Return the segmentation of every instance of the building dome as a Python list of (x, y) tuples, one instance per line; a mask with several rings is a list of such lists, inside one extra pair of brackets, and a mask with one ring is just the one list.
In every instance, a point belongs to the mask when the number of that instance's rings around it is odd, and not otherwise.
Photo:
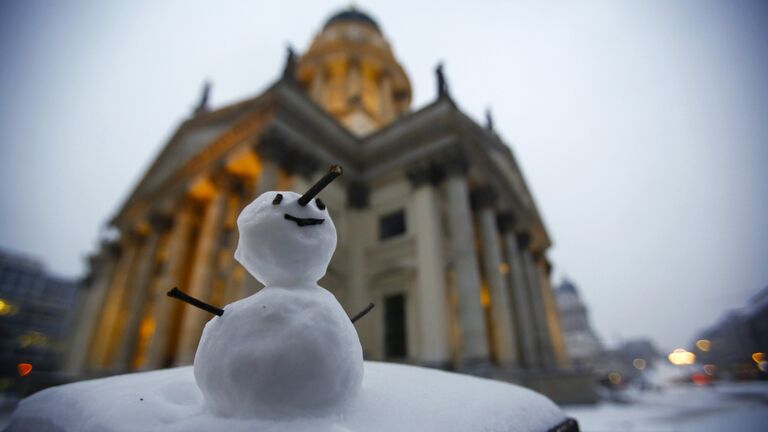
[(578, 291), (576, 287), (570, 280), (566, 279), (564, 279), (561, 283), (558, 289), (561, 293), (566, 293), (576, 295), (578, 296)]
[(314, 38), (308, 50), (301, 56), (296, 67), (296, 79), (307, 92), (311, 98), (337, 119), (355, 135), (364, 136), (390, 123), (410, 109), (411, 95), (410, 81), (377, 24), (369, 15), (351, 7), (337, 13), (330, 18)]
[(335, 23), (352, 22), (367, 24), (375, 28), (380, 31), (378, 24), (367, 14), (353, 7), (339, 12), (329, 18), (324, 26), (324, 30)]

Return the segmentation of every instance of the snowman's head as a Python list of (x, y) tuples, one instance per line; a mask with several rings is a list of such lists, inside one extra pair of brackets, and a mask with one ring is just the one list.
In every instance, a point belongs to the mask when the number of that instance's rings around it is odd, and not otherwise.
[(301, 286), (314, 283), (324, 276), (337, 243), (336, 230), (325, 204), (314, 196), (335, 177), (341, 173), (337, 166), (338, 172), (332, 171), (303, 195), (288, 191), (275, 191), (265, 192), (243, 209), (238, 218), (239, 239), (235, 257), (252, 275), (266, 286), (277, 286), (284, 287)]

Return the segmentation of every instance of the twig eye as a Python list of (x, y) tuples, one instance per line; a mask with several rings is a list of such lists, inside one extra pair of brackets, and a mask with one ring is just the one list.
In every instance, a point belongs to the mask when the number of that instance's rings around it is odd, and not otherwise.
[(282, 194), (280, 194), (278, 193), (273, 200), (272, 204), (274, 205), (278, 205), (282, 202), (283, 198)]
[(325, 210), (326, 208), (326, 206), (320, 198), (316, 198), (316, 203), (317, 207), (321, 210)]

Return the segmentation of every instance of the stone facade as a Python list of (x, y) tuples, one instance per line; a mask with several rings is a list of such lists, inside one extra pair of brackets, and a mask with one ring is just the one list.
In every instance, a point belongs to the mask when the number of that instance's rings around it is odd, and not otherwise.
[(238, 239), (234, 220), (242, 207), (267, 189), (303, 191), (333, 163), (344, 166), (344, 175), (321, 192), (338, 230), (338, 249), (320, 285), (332, 291), (350, 315), (374, 301), (376, 308), (356, 324), (366, 357), (469, 371), (551, 369), (568, 365), (549, 280), (549, 264), (544, 256), (551, 243), (510, 147), (491, 130), (477, 124), (457, 108), (440, 71), (440, 94), (435, 101), (415, 112), (410, 109), (410, 83), (373, 19), (350, 9), (331, 18), (302, 57), (290, 53), (282, 78), (259, 96), (231, 106), (209, 111), (204, 103), (179, 128), (110, 223), (119, 234), (94, 257), (90, 289), (70, 359), (70, 371), (113, 372), (190, 364), (207, 315), (163, 296), (174, 285), (211, 304), (222, 305), (256, 292), (261, 286), (231, 258)]

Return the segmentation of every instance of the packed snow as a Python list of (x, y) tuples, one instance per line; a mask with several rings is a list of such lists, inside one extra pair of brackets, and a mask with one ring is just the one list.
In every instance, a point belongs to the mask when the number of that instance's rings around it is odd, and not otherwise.
[[(304, 207), (298, 203), (299, 193), (287, 191), (273, 191), (264, 193), (243, 209), (238, 218), (239, 242), (234, 256), (250, 273), (265, 286), (279, 286), (283, 287), (304, 286), (308, 283), (313, 284), (324, 276), (337, 244), (336, 230), (327, 210), (314, 199)], [(302, 225), (290, 219), (285, 219), (287, 215), (311, 224), (313, 220), (324, 220), (321, 224)]]
[(362, 349), (355, 328), (334, 296), (315, 283), (324, 276), (336, 245), (336, 230), (322, 201), (312, 200), (301, 206), (298, 193), (270, 191), (263, 194), (245, 208), (238, 217), (239, 241), (235, 257), (249, 272), (266, 286), (256, 294), (225, 307), (223, 316), (213, 318), (205, 327), (194, 361), (194, 372), (198, 385), (213, 411), (222, 415), (273, 419), (322, 415), (336, 412), (360, 391), (363, 371)]
[(360, 388), (363, 371), (362, 349), (356, 331), (345, 312), (331, 293), (315, 285), (311, 287), (289, 289), (272, 287), (262, 289), (259, 293), (226, 306), (223, 316), (214, 318), (206, 325), (194, 362), (194, 372), (199, 386), (214, 410), (222, 415), (255, 416), (266, 418), (296, 417), (329, 413), (356, 395)]
[(191, 367), (130, 374), (76, 383), (47, 389), (23, 400), (12, 418), (8, 432), (33, 430), (43, 432), (112, 432), (135, 431), (179, 432), (244, 431), (276, 432), (281, 431), (344, 432), (415, 431), (426, 432), (507, 431), (511, 432), (546, 431), (566, 419), (564, 413), (546, 397), (527, 389), (502, 382), (418, 367), (365, 361), (365, 375), (360, 393), (337, 414), (320, 417), (273, 420), (257, 418), (223, 417), (212, 412), (196, 384)]

